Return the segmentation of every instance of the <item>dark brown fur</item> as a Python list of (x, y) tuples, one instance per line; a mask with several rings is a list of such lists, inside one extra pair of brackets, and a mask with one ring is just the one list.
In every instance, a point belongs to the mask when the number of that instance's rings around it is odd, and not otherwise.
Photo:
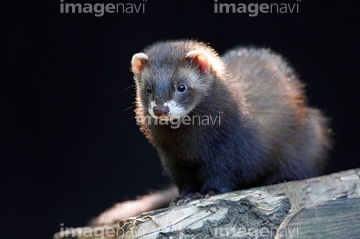
[[(192, 91), (189, 97), (200, 96), (190, 99), (188, 104), (196, 104), (190, 112), (190, 116), (203, 115), (222, 116), (222, 125), (213, 125), (209, 127), (195, 125), (185, 126), (175, 129), (165, 126), (141, 124), (141, 129), (158, 151), (163, 166), (180, 190), (182, 197), (196, 193), (205, 194), (209, 192), (220, 193), (252, 186), (270, 184), (285, 180), (302, 179), (318, 175), (322, 171), (325, 160), (326, 151), (329, 147), (329, 137), (325, 119), (318, 110), (306, 106), (306, 98), (303, 92), (303, 86), (293, 71), (281, 57), (268, 50), (239, 48), (228, 52), (220, 59), (212, 49), (204, 44), (192, 41), (159, 42), (143, 51), (148, 57), (139, 73), (134, 75), (137, 86), (137, 107), (136, 112), (138, 120), (147, 115), (147, 109), (150, 99), (155, 99), (169, 97), (173, 83), (184, 77)], [(211, 61), (210, 71), (200, 71), (195, 63), (185, 59), (186, 52), (201, 49), (207, 52)], [(158, 91), (149, 96), (144, 93), (145, 84), (150, 84)], [(199, 78), (194, 80), (194, 75)]]
[[(326, 119), (319, 110), (308, 107), (302, 84), (292, 69), (281, 57), (266, 49), (240, 48), (228, 51), (221, 59), (213, 49), (202, 43), (194, 41), (170, 41), (157, 43), (145, 49), (143, 59), (132, 63), (136, 86), (136, 115), (142, 131), (157, 150), (164, 168), (180, 191), (179, 203), (204, 196), (257, 186), (271, 184), (286, 180), (294, 180), (317, 176), (322, 172), (326, 159), (327, 152), (331, 146)], [(160, 102), (175, 98), (174, 87), (179, 81), (185, 81), (188, 86), (183, 98), (178, 99), (178, 104), (189, 110), (188, 115), (192, 117), (201, 116), (221, 116), (221, 122), (213, 125), (182, 125), (174, 130), (168, 125), (149, 125), (142, 118), (149, 115), (148, 108), (151, 99)], [(127, 202), (106, 212), (96, 220), (100, 223), (122, 218), (124, 207), (130, 208), (139, 207), (137, 202), (131, 203)], [(204, 70), (197, 60), (186, 59), (186, 54), (194, 49), (206, 52), (211, 64), (209, 69)], [(161, 191), (148, 198), (164, 198), (160, 203), (169, 202), (176, 197), (177, 191), (173, 188), (169, 190)], [(146, 88), (150, 84), (153, 90), (151, 94), (146, 93)], [(155, 209), (156, 205), (150, 205), (142, 211)], [(144, 198), (140, 200), (151, 202), (151, 199)]]

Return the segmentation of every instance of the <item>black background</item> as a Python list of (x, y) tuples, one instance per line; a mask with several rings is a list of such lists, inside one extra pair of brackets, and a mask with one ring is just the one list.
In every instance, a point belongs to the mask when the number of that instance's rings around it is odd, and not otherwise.
[[(155, 41), (168, 39), (191, 38), (208, 42), (221, 53), (239, 44), (269, 47), (282, 54), (295, 68), (306, 85), (310, 105), (320, 108), (331, 120), (335, 144), (326, 173), (360, 167), (359, 126), (359, 5), (355, 6), (356, 1), (299, 1), (300, 14), (260, 14), (256, 17), (250, 17), (246, 14), (213, 14), (214, 1), (172, 1), (148, 0), (145, 4), (145, 14), (106, 14), (102, 17), (96, 17), (92, 14), (60, 14), (60, 1), (13, 1), (14, 6), (4, 6), (12, 1), (2, 3), (2, 43), (1, 50), (3, 57), (0, 96), (1, 217), (0, 238), (51, 238), (54, 233), (60, 230), (60, 222), (67, 227), (82, 226), (92, 217), (116, 202), (146, 193), (148, 189), (156, 189), (167, 185), (170, 181), (163, 174), (155, 151), (138, 129), (135, 123), (133, 109), (126, 110), (134, 100), (133, 79), (128, 67), (132, 55)], [(291, 4), (297, 2), (293, 0), (283, 0)], [(106, 3), (117, 1), (96, 1)], [(145, 3), (133, 0), (128, 2)]]

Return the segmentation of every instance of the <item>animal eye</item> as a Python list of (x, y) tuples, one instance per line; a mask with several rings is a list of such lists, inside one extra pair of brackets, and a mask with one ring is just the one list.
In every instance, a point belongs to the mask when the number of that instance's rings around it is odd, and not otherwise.
[(147, 93), (150, 94), (152, 93), (152, 91), (151, 87), (148, 86), (146, 89)]
[(186, 88), (185, 84), (180, 84), (177, 88), (177, 89), (179, 92), (183, 92), (187, 89)]

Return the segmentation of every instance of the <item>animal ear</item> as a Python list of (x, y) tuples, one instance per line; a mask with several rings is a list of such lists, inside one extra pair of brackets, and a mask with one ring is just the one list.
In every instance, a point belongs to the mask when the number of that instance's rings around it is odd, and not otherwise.
[(207, 52), (206, 52), (202, 50), (192, 50), (186, 54), (186, 58), (190, 59), (199, 67), (201, 71), (205, 71), (209, 70), (211, 66), (210, 61), (210, 57)]
[(148, 56), (146, 54), (142, 53), (137, 53), (133, 55), (131, 62), (131, 69), (134, 74), (139, 74), (141, 71), (143, 67), (143, 64), (148, 61)]

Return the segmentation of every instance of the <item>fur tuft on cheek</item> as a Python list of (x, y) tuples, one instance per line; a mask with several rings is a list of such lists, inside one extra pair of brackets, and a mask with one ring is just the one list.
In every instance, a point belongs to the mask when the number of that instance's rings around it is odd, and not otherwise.
[(186, 109), (177, 103), (173, 100), (171, 100), (166, 102), (165, 101), (164, 106), (165, 106), (169, 108), (169, 114), (171, 117), (178, 118), (185, 116), (188, 113)]

